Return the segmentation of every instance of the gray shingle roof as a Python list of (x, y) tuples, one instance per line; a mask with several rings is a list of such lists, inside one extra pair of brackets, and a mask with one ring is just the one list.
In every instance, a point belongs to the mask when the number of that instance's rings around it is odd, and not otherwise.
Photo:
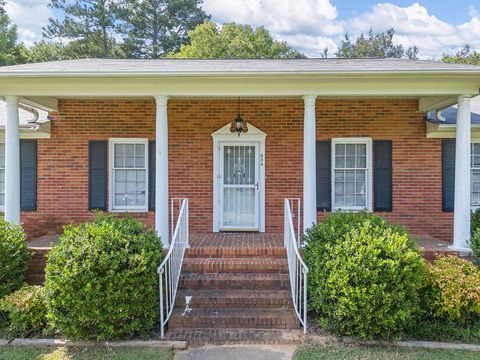
[(38, 63), (0, 67), (0, 76), (45, 75), (99, 74), (155, 74), (159, 75), (208, 74), (238, 73), (242, 74), (269, 73), (355, 73), (394, 73), (405, 72), (476, 73), (480, 74), (480, 66), (457, 64), (451, 64), (435, 61), (396, 59), (332, 59), (300, 59), (292, 60), (266, 59), (244, 60), (209, 60), (175, 59), (142, 60), (122, 59), (86, 59)]

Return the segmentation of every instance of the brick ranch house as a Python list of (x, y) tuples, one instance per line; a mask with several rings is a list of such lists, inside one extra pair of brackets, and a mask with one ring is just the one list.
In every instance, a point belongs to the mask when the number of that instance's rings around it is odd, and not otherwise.
[[(4, 209), (6, 219), (23, 225), (30, 238), (61, 232), (63, 225), (91, 220), (93, 209), (129, 213), (157, 230), (166, 248), (171, 237), (169, 213), (171, 198), (189, 198), (189, 231), (203, 250), (190, 250), (192, 258), (207, 253), (213, 258), (226, 254), (216, 250), (232, 239), (231, 246), (249, 247), (275, 243), (284, 231), (284, 198), (301, 198), (301, 228), (306, 229), (333, 210), (371, 210), (405, 227), (414, 235), (446, 242), (455, 250), (468, 251), (471, 199), (477, 204), (480, 194), (480, 178), (473, 167), (480, 166), (480, 135), (470, 121), (471, 97), (478, 95), (480, 86), (480, 66), (396, 59), (203, 60), (127, 60), (85, 59), (78, 60), (0, 67), (0, 93), (7, 105), (4, 142), (5, 152), (4, 169), (0, 173), (5, 182)], [(48, 112), (48, 130), (19, 130), (19, 106)], [(458, 103), (454, 121), (444, 125), (440, 111)], [(243, 132), (239, 135), (235, 129), (238, 113), (242, 118)]]

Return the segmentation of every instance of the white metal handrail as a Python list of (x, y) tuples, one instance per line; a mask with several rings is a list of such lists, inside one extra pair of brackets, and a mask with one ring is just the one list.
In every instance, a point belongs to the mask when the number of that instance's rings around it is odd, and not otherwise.
[(297, 234), (293, 224), (293, 216), (291, 208), (291, 204), (295, 203), (299, 204), (300, 199), (285, 199), (284, 204), (284, 241), (287, 254), (288, 263), (292, 297), (295, 312), (304, 329), (305, 334), (307, 330), (307, 280), (308, 268), (304, 262), (299, 252), (299, 240), (296, 239), (297, 235), (299, 238), (299, 229)]
[[(158, 268), (157, 271), (159, 275), (160, 305), (160, 327), (161, 337), (163, 340), (165, 333), (165, 327), (173, 311), (177, 290), (180, 278), (183, 261), (184, 257), (185, 249), (189, 247), (189, 230), (188, 207), (189, 203), (188, 199), (181, 200), (181, 206), (179, 211), (178, 218), (173, 234), (169, 250), (165, 258)], [(171, 216), (173, 217), (173, 212)]]

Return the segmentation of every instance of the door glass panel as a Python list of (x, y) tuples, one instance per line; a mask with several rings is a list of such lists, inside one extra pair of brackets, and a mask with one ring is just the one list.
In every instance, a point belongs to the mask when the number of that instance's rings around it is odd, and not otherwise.
[(257, 210), (257, 203), (256, 198), (257, 194), (256, 187), (256, 146), (230, 145), (223, 148), (223, 225), (227, 227), (248, 228), (252, 228), (256, 226)]

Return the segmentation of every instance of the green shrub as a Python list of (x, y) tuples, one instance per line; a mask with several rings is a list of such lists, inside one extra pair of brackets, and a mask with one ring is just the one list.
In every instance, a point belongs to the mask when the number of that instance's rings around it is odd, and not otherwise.
[(473, 235), (470, 241), (470, 245), (472, 252), (473, 261), (478, 265), (480, 266), (480, 227)]
[(47, 313), (44, 288), (40, 286), (25, 285), (13, 293), (8, 295), (0, 301), (0, 327), (4, 329), (7, 335), (14, 337), (19, 336), (24, 337), (43, 333), (47, 326)]
[(364, 339), (381, 338), (395, 338), (400, 333), (419, 310), (418, 290), (422, 285), (423, 260), (405, 230), (397, 226), (388, 224), (385, 220), (375, 215), (366, 213), (333, 213), (321, 223), (313, 227), (306, 235), (305, 259), (309, 268), (309, 307), (318, 313), (321, 325), (340, 335), (358, 336)]
[(0, 298), (20, 288), (25, 278), (25, 275), (30, 257), (27, 247), (26, 237), (21, 227), (8, 222), (7, 223), (2, 217), (0, 220)]
[(158, 278), (156, 270), (163, 257), (162, 243), (153, 230), (148, 230), (142, 223), (129, 217), (123, 218), (99, 214), (92, 222), (77, 226), (67, 226), (57, 245), (50, 252), (46, 268), (46, 291), (49, 316), (54, 327), (71, 339), (94, 338), (101, 340), (128, 338), (150, 332), (158, 322)]
[(477, 233), (477, 230), (480, 230), (480, 208), (477, 208), (476, 210), (471, 213), (471, 235), (473, 236), (476, 231)]
[(432, 264), (427, 265), (427, 270), (425, 274), (425, 279), (426, 283), (425, 288), (424, 298), (427, 314), (434, 317), (450, 321), (461, 323), (472, 321), (478, 321), (480, 314), (480, 270), (473, 264), (470, 261), (453, 256), (447, 256), (437, 260)]

